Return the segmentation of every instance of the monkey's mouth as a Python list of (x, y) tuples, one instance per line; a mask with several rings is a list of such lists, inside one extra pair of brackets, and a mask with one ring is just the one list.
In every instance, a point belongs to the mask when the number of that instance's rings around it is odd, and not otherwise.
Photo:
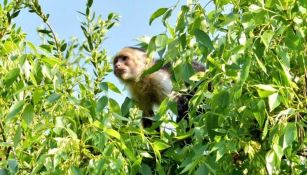
[(126, 71), (126, 69), (115, 69), (115, 74), (120, 75), (125, 73)]

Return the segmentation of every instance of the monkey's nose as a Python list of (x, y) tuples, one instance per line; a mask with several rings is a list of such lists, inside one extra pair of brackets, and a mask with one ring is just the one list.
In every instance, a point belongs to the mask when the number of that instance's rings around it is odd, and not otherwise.
[(115, 66), (115, 68), (120, 68), (122, 66), (118, 63), (116, 63)]

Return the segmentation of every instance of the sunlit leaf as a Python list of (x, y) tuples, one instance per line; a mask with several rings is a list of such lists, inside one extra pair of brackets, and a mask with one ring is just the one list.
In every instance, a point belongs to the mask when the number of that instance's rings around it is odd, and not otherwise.
[(272, 85), (258, 84), (259, 85), (254, 85), (257, 89), (257, 91), (260, 97), (266, 97), (271, 95), (276, 92), (277, 92), (277, 88), (276, 90)]
[(42, 98), (45, 93), (46, 92), (42, 89), (39, 88), (35, 89), (35, 90), (33, 94), (33, 98), (32, 96), (33, 103), (34, 105), (39, 103), (39, 102)]
[(4, 78), (4, 82), (6, 86), (8, 86), (12, 85), (19, 75), (20, 74), (20, 70), (19, 68), (15, 68), (15, 69), (10, 70), (6, 75)]
[(15, 102), (11, 107), (10, 106), (9, 112), (7, 116), (7, 119), (11, 119), (16, 115), (23, 109), (25, 102), (26, 101), (23, 100)]
[(270, 150), (272, 151), (269, 151), (266, 155), (266, 165), (267, 171), (269, 175), (272, 175), (275, 168), (276, 163), (276, 159), (277, 159), (275, 155), (274, 151)]
[(147, 152), (141, 152), (140, 155), (142, 155), (143, 157), (150, 158), (154, 158)]
[(168, 9), (169, 8), (160, 8), (154, 12), (151, 16), (149, 21), (149, 25), (151, 25), (152, 22), (157, 18), (163, 15)]
[(269, 106), (270, 110), (270, 112), (272, 111), (281, 104), (281, 99), (278, 93), (273, 93), (275, 94), (270, 95), (268, 99)]
[(283, 152), (282, 148), (280, 148), (282, 147), (277, 144), (275, 144), (273, 145), (273, 149), (275, 153), (275, 155), (276, 155), (278, 160), (281, 160), (283, 155), (284, 155)]
[(45, 58), (41, 59), (42, 61), (48, 64), (53, 67), (53, 66), (57, 65), (61, 65), (61, 60), (60, 60), (57, 58), (52, 58), (48, 57), (50, 58)]
[(166, 143), (162, 141), (155, 141), (153, 144), (156, 149), (160, 151), (166, 149), (170, 147), (171, 146)]
[(65, 128), (67, 132), (68, 132), (70, 137), (74, 139), (78, 139), (78, 137), (76, 133), (72, 130), (69, 128)]
[(115, 139), (120, 139), (121, 136), (120, 136), (119, 132), (118, 132), (114, 130), (109, 128), (110, 129), (106, 129), (105, 132), (107, 134), (110, 136), (117, 138)]
[(114, 92), (119, 93), (117, 94), (121, 94), (121, 92), (113, 83), (109, 82), (107, 82), (108, 88)]
[(164, 60), (158, 60), (155, 65), (151, 67), (143, 72), (142, 77), (144, 77), (148, 76), (148, 75), (153, 73), (161, 69), (164, 64)]
[(271, 39), (272, 39), (274, 34), (273, 31), (267, 30), (266, 30), (261, 37), (262, 42), (263, 42), (267, 49), (270, 45)]
[(252, 12), (257, 12), (261, 11), (262, 8), (260, 6), (253, 4), (249, 6), (249, 10)]

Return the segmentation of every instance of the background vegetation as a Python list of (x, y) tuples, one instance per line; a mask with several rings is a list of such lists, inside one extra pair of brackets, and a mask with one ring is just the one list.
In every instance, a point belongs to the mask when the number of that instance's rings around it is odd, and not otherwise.
[[(165, 27), (165, 32), (152, 37), (149, 41), (141, 40), (139, 45), (147, 49), (149, 53), (157, 53), (163, 60), (152, 71), (166, 63), (172, 63), (174, 67), (174, 82), (175, 90), (184, 92), (188, 90), (184, 85), (189, 82), (197, 92), (190, 102), (189, 120), (176, 123), (167, 120), (167, 110), (175, 108), (171, 101), (165, 100), (158, 110), (155, 118), (175, 128), (176, 132), (168, 132), (142, 128), (140, 124), (141, 113), (129, 98), (121, 105), (108, 95), (108, 91), (120, 92), (114, 84), (105, 81), (104, 77), (111, 72), (110, 59), (102, 45), (107, 33), (118, 20), (118, 15), (111, 13), (105, 18), (95, 15), (91, 10), (92, 0), (88, 0), (84, 12), (80, 12), (84, 17), (81, 28), (87, 41), (72, 40), (68, 41), (57, 38), (48, 21), (49, 14), (43, 12), (37, 0), (4, 0), (0, 8), (0, 174), (171, 174), (307, 174), (306, 154), (307, 76), (306, 44), (307, 24), (307, 5), (305, 0), (218, 0), (207, 2), (215, 4), (216, 9), (212, 11), (204, 11), (204, 5), (196, 0), (187, 0), (186, 5), (157, 9), (148, 21), (161, 20)], [(42, 19), (46, 28), (37, 30), (43, 39), (41, 45), (35, 45), (25, 39), (26, 34), (11, 21), (18, 16), (20, 10), (27, 10)], [(194, 58), (208, 67), (206, 72), (194, 74), (190, 64)], [(173, 15), (177, 16), (176, 25), (171, 25), (167, 20)], [(181, 9), (178, 15), (172, 12), (177, 8)]]

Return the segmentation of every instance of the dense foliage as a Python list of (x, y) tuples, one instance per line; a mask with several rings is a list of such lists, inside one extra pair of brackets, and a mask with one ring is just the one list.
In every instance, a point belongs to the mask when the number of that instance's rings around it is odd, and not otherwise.
[[(74, 39), (67, 41), (57, 38), (55, 31), (51, 28), (48, 19), (49, 15), (43, 12), (37, 0), (5, 0), (0, 5), (0, 174), (169, 174), (307, 174), (306, 154), (307, 78), (306, 40), (307, 30), (307, 5), (305, 0), (243, 0), (239, 1), (219, 0), (207, 2), (216, 4), (214, 11), (206, 11), (206, 5), (195, 0), (187, 0), (186, 5), (161, 8), (154, 12), (149, 20), (149, 24), (160, 18), (165, 27), (166, 32), (152, 37), (148, 40), (144, 38), (140, 40), (140, 46), (146, 48), (149, 53), (157, 53), (162, 59), (156, 67), (149, 69), (147, 73), (153, 72), (168, 62), (173, 64), (175, 90), (185, 93), (192, 91), (197, 91), (189, 103), (189, 120), (176, 123), (168, 120), (169, 109), (173, 110), (175, 104), (166, 99), (158, 109), (155, 117), (157, 125), (163, 122), (176, 130), (168, 129), (158, 132), (152, 128), (144, 129), (140, 125), (141, 112), (128, 97), (122, 105), (109, 95), (109, 91), (120, 93), (117, 87), (103, 78), (113, 70), (107, 52), (102, 46), (106, 34), (118, 21), (118, 16), (111, 12), (105, 20), (91, 11), (92, 0), (87, 1), (85, 12), (79, 12), (85, 18), (81, 25), (86, 41)], [(25, 39), (26, 34), (14, 24), (13, 19), (18, 17), (20, 10), (26, 10), (40, 17), (47, 27), (38, 29), (38, 34), (43, 38), (41, 44), (36, 46)], [(194, 58), (208, 67), (206, 72), (194, 73), (190, 63)], [(174, 26), (168, 22), (176, 8), (180, 11)], [(191, 85), (188, 90), (187, 84)]]

